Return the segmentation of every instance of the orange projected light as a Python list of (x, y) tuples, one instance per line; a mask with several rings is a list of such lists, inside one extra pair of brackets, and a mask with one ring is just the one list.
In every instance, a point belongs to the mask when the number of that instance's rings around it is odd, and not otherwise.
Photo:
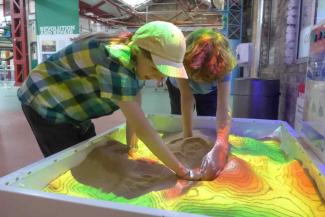
[[(139, 177), (134, 176), (133, 181), (138, 182), (137, 189), (133, 186), (132, 181), (129, 177), (114, 182), (114, 187), (109, 190), (92, 186), (79, 182), (70, 170), (48, 184), (44, 191), (70, 195), (86, 198), (90, 198), (153, 208), (214, 216), (299, 216), (303, 217), (310, 216), (325, 216), (325, 207), (313, 182), (298, 161), (287, 159), (281, 150), (278, 140), (257, 140), (250, 138), (231, 135), (229, 139), (231, 146), (231, 153), (224, 171), (214, 181), (205, 181), (191, 182), (183, 180), (173, 180), (161, 187), (152, 185), (149, 191), (144, 190), (142, 194), (138, 192), (124, 196), (115, 189), (121, 188), (120, 183), (127, 182), (127, 186), (133, 191), (138, 190), (141, 181)], [(141, 159), (141, 163), (147, 165), (153, 165), (159, 162), (155, 156), (140, 142), (139, 147), (135, 157), (124, 161), (132, 166), (132, 162)], [(156, 164), (157, 173), (164, 170)], [(125, 143), (125, 139), (119, 134), (120, 142)], [(158, 183), (156, 177), (151, 177), (152, 182)], [(98, 169), (98, 164), (93, 166)], [(153, 171), (147, 171), (148, 175)], [(168, 176), (167, 172), (166, 178), (175, 176)]]

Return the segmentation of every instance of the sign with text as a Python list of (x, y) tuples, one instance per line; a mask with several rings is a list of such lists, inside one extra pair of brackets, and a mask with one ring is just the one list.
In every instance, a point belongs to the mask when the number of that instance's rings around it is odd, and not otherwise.
[(63, 1), (53, 0), (36, 0), (35, 3), (36, 11), (36, 15), (37, 35), (52, 35), (79, 34), (79, 0), (67, 0)]
[(36, 15), (37, 46), (38, 63), (42, 62), (52, 55), (65, 47), (71, 43), (71, 39), (79, 35), (79, 0), (37, 0), (35, 1)]
[(65, 34), (74, 34), (76, 27), (77, 26), (71, 25), (69, 26), (41, 26), (40, 29), (40, 34), (43, 35), (48, 35)]

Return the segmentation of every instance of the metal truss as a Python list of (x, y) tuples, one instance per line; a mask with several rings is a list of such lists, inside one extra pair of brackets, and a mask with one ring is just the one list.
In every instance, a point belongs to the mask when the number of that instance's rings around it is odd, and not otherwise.
[(15, 80), (15, 85), (21, 84), (28, 75), (29, 73), (28, 51), (27, 36), (26, 14), (25, 5), (25, 0), (10, 0), (10, 7), (12, 27), (12, 32), (13, 50), (14, 58)]
[(226, 8), (225, 8), (227, 16), (225, 18), (225, 30), (229, 39), (237, 39), (241, 40), (242, 36), (242, 24), (243, 4), (243, 0), (227, 0), (226, 3)]

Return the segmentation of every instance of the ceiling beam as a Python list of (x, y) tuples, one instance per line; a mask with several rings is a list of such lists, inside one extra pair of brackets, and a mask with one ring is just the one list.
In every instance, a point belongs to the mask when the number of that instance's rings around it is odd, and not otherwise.
[[(84, 12), (82, 13), (86, 13), (88, 12), (92, 13), (96, 16), (108, 18), (112, 17), (116, 17), (115, 16), (104, 11), (98, 8), (100, 6), (96, 6), (99, 4), (93, 5), (91, 5), (84, 2), (80, 0), (79, 1), (79, 11)], [(105, 5), (105, 2), (104, 3)]]
[(188, 1), (181, 0), (177, 0), (176, 2), (180, 2), (179, 3), (185, 12), (186, 11), (191, 11), (191, 8), (189, 4), (188, 5)]
[(177, 12), (174, 16), (173, 16), (168, 19), (168, 21), (172, 21), (172, 20), (177, 18), (177, 17), (183, 13), (185, 12), (182, 11)]
[(93, 9), (97, 9), (104, 4), (106, 3), (104, 1), (100, 1), (100, 2), (92, 6)]
[(108, 20), (99, 19), (101, 18), (95, 15), (88, 15), (84, 13), (80, 12), (79, 11), (79, 15), (85, 18), (89, 19), (93, 21), (101, 24), (107, 26), (122, 25), (134, 27), (132, 26), (138, 26), (137, 24), (126, 22), (115, 20), (106, 19)]
[(80, 16), (88, 19), (101, 24), (105, 26), (112, 26), (115, 24), (113, 23), (105, 22), (99, 19), (95, 16), (83, 14), (84, 13), (80, 12), (79, 13)]
[(137, 11), (129, 7), (129, 6), (125, 4), (123, 4), (127, 6), (127, 8), (124, 7), (111, 0), (103, 0), (106, 2), (127, 13), (138, 18), (139, 20), (144, 21), (146, 20), (141, 16), (139, 15)]
[(182, 10), (186, 16), (192, 20), (194, 23), (194, 18), (187, 12), (191, 11), (191, 7), (190, 9), (189, 7), (185, 2), (184, 4), (183, 0), (177, 0), (177, 3), (178, 1), (180, 5)]

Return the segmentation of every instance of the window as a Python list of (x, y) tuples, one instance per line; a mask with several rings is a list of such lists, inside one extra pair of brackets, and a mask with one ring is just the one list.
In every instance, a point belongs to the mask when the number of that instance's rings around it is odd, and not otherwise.
[(312, 26), (319, 23), (323, 21), (325, 22), (325, 1), (323, 0), (301, 0), (301, 5), (300, 24), (299, 45), (298, 54), (298, 58), (301, 58), (308, 57), (309, 53), (309, 48), (310, 32), (312, 28)]
[(316, 9), (316, 24), (321, 23), (319, 22), (324, 21), (325, 23), (325, 1), (323, 0), (317, 0)]
[(309, 51), (309, 43), (310, 33), (311, 29), (314, 24), (314, 7), (317, 0), (301, 0), (301, 4), (300, 9), (301, 7), (300, 20), (299, 37), (298, 54), (298, 58), (301, 58), (308, 57)]

